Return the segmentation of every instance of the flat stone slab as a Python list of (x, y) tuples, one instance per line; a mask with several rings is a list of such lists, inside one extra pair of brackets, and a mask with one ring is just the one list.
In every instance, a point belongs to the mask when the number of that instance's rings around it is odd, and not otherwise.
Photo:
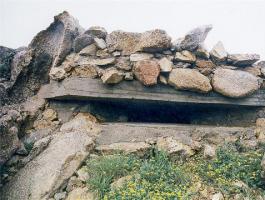
[(96, 141), (96, 146), (101, 146), (120, 143), (127, 143), (131, 142), (135, 143), (146, 142), (146, 140), (155, 140), (160, 137), (171, 137), (185, 144), (190, 145), (194, 140), (201, 140), (198, 138), (207, 138), (207, 140), (224, 140), (231, 139), (240, 135), (254, 135), (254, 127), (221, 127), (213, 126), (191, 125), (167, 124), (134, 123), (103, 123), (101, 126), (101, 131)]
[(4, 187), (0, 192), (0, 200), (47, 200), (68, 180), (86, 158), (93, 147), (94, 146), (92, 138), (85, 132), (74, 131), (67, 133), (57, 133), (56, 138), (53, 139), (47, 148), (40, 155), (30, 162), (14, 176), (14, 178), (7, 184)]
[(201, 94), (194, 92), (176, 90), (167, 85), (157, 85), (150, 87), (143, 86), (139, 81), (129, 81), (131, 82), (124, 81), (115, 85), (104, 85), (100, 79), (98, 79), (72, 77), (66, 79), (61, 82), (57, 82), (55, 81), (42, 87), (41, 92), (42, 96), (47, 99), (77, 100), (94, 100), (92, 99), (101, 100), (136, 101), (159, 102), (167, 102), (185, 104), (213, 104), (228, 105), (251, 106), (265, 106), (265, 90), (259, 90), (250, 96), (243, 98), (235, 99), (223, 96), (214, 92), (212, 92), (205, 94)]

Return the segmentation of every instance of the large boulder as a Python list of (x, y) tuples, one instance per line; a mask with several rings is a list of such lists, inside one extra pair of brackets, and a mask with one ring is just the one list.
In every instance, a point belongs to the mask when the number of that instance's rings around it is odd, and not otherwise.
[(157, 84), (157, 79), (159, 75), (160, 71), (160, 67), (157, 61), (153, 60), (144, 60), (136, 62), (133, 68), (133, 72), (135, 76), (140, 82), (146, 86), (149, 86)]
[(55, 193), (73, 174), (87, 157), (94, 146), (93, 137), (96, 125), (95, 122), (95, 118), (87, 114), (80, 113), (72, 120), (68, 122), (61, 127), (60, 132), (57, 132), (47, 148), (34, 159), (26, 165), (23, 169), (19, 171), (11, 181), (5, 185), (1, 192), (2, 198), (6, 200), (31, 200), (40, 199), (44, 200), (48, 199), (55, 194)]
[(138, 51), (145, 51), (152, 52), (161, 51), (165, 49), (167, 49), (171, 47), (171, 39), (164, 30), (156, 29), (155, 30), (147, 31), (143, 33), (136, 33), (120, 31), (114, 31), (108, 35), (107, 34), (106, 41), (107, 45), (110, 51), (112, 52), (116, 50), (121, 51), (125, 55), (129, 55)]
[(246, 66), (254, 64), (254, 63), (260, 59), (260, 56), (257, 54), (231, 54), (229, 55), (228, 56), (228, 63), (229, 63), (236, 66)]
[(200, 26), (190, 31), (186, 34), (184, 38), (180, 38), (176, 43), (175, 41), (175, 48), (178, 50), (187, 50), (192, 51), (202, 45), (206, 38), (209, 32), (212, 28), (212, 25), (202, 25), (204, 26)]
[(93, 143), (92, 139), (88, 136), (86, 132), (73, 132), (75, 131), (64, 134), (57, 134), (56, 138), (49, 144), (48, 148), (44, 151), (32, 161), (25, 166), (3, 189), (2, 194), (3, 199), (10, 200), (48, 199), (52, 195), (53, 195), (58, 188), (74, 173), (83, 161), (89, 154), (89, 150), (93, 147)]
[(177, 89), (184, 90), (194, 91), (202, 93), (206, 93), (212, 90), (211, 83), (210, 85), (210, 80), (205, 76), (198, 72), (197, 70), (191, 69), (175, 68), (177, 69), (173, 69), (170, 74), (169, 77), (168, 83)]
[(259, 83), (258, 78), (251, 74), (250, 73), (238, 70), (224, 69), (218, 69), (214, 71), (214, 75), (212, 79), (212, 84), (215, 91), (222, 94), (222, 95), (235, 98), (244, 97), (249, 95), (259, 89)]
[(34, 95), (41, 85), (48, 82), (49, 78), (49, 72), (51, 67), (55, 67), (60, 65), (68, 54), (72, 51), (73, 46), (73, 42), (76, 36), (80, 35), (84, 30), (72, 16), (66, 12), (64, 12), (54, 17), (54, 22), (45, 30), (37, 34), (29, 45), (29, 50), (32, 51), (32, 58), (30, 62), (27, 66), (23, 68), (18, 76), (16, 81), (10, 91), (10, 95), (14, 102), (21, 101), (25, 99), (29, 96)]

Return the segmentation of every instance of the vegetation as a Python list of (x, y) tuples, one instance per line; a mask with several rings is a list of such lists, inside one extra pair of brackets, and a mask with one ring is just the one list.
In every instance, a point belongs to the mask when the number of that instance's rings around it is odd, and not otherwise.
[[(221, 192), (226, 198), (230, 199), (238, 193), (250, 199), (256, 199), (257, 195), (265, 196), (265, 185), (260, 176), (261, 168), (261, 160), (264, 153), (264, 147), (257, 150), (246, 150), (242, 151), (238, 144), (227, 144), (217, 150), (216, 157), (209, 161), (199, 154), (185, 162), (174, 161), (170, 160), (167, 154), (163, 152), (155, 150), (151, 151), (144, 159), (133, 156), (128, 156), (119, 154), (111, 156), (100, 156), (87, 162), (88, 170), (91, 177), (88, 181), (88, 187), (97, 192), (100, 199), (109, 200), (115, 199), (120, 200), (124, 199), (129, 200), (140, 199), (157, 200), (199, 199), (200, 189), (210, 187), (216, 192)], [(111, 183), (115, 180), (129, 174), (133, 177), (125, 182), (122, 187), (111, 189)], [(198, 189), (198, 183), (201, 185)]]
[(116, 155), (108, 156), (103, 156), (88, 160), (87, 165), (87, 169), (90, 176), (89, 180), (87, 182), (88, 186), (93, 190), (97, 192), (100, 198), (103, 198), (106, 193), (110, 191), (110, 185), (113, 181), (116, 178), (124, 176), (137, 169), (139, 166), (139, 161), (136, 157), (117, 154)]

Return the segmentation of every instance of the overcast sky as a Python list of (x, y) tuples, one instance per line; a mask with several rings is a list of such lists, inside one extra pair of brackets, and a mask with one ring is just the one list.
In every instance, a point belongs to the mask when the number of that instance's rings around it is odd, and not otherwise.
[(229, 53), (259, 53), (265, 60), (265, 0), (180, 0), (152, 0), (138, 0), (134, 1), (128, 0), (96, 0), (92, 1), (86, 0), (0, 0), (0, 45), (16, 48), (22, 46), (27, 46), (34, 36), (40, 31), (46, 28), (53, 20), (53, 16), (65, 10), (78, 19), (81, 25), (85, 28), (95, 25), (99, 25), (105, 27), (108, 32), (119, 29), (129, 31), (140, 32), (156, 28), (160, 28), (166, 30), (173, 39), (183, 36), (189, 30), (199, 25), (208, 24), (212, 24), (213, 28), (205, 42), (209, 50), (218, 40), (223, 42), (226, 48)]

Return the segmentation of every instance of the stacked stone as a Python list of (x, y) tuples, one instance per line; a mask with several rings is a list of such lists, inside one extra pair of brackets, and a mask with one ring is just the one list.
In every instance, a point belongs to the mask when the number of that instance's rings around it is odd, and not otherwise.
[(158, 84), (163, 84), (171, 86), (178, 90), (185, 90), (202, 93), (208, 93), (212, 90), (225, 96), (235, 98), (244, 97), (252, 94), (261, 87), (262, 79), (265, 75), (265, 62), (263, 61), (256, 63), (261, 57), (256, 54), (228, 54), (223, 46), (222, 42), (218, 42), (209, 53), (206, 49), (203, 44), (212, 27), (211, 25), (204, 25), (196, 28), (188, 32), (184, 37), (179, 39), (172, 43), (171, 38), (164, 30), (157, 29), (140, 33), (136, 33), (120, 31), (114, 31), (109, 34), (104, 28), (95, 26), (90, 28), (74, 40), (74, 52), (67, 56), (61, 66), (52, 68), (50, 72), (51, 79), (59, 81), (67, 77), (72, 76), (95, 78), (100, 78), (104, 84), (116, 84), (122, 81), (131, 81), (135, 79), (139, 81), (146, 86), (152, 86)]

